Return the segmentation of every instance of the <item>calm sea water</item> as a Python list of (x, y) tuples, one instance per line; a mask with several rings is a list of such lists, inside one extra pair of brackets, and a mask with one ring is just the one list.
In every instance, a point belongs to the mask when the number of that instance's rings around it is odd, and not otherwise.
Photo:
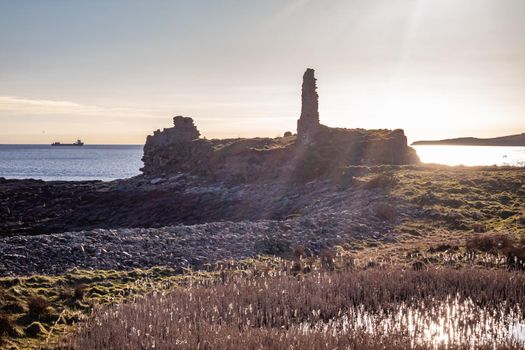
[(142, 166), (142, 145), (88, 145), (80, 147), (70, 146), (53, 147), (46, 145), (0, 145), (0, 177), (11, 178), (30, 178), (46, 180), (102, 180), (106, 181), (138, 175)]
[(516, 166), (525, 166), (525, 147), (506, 147), (502, 146), (498, 147), (490, 146), (458, 146), (436, 145), (425, 145), (421, 146), (413, 146), (416, 150), (422, 162), (427, 163), (431, 163), (444, 164), (453, 166), (460, 165), (470, 166), (483, 165)]
[[(0, 177), (11, 178), (30, 178), (46, 180), (102, 180), (106, 181), (134, 176), (140, 174), (142, 151), (142, 145), (88, 145), (81, 147), (53, 147), (45, 145), (0, 145)], [(414, 146), (423, 163), (437, 163), (451, 165), (502, 165), (525, 166), (525, 147), (495, 147), (473, 146)]]

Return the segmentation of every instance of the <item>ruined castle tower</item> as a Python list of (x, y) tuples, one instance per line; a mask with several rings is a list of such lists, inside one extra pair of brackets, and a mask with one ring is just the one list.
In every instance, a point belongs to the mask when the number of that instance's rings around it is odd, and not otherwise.
[(303, 75), (302, 92), (302, 101), (301, 114), (297, 124), (297, 128), (298, 142), (301, 144), (311, 144), (315, 135), (319, 129), (320, 124), (319, 120), (317, 87), (313, 69), (308, 68)]

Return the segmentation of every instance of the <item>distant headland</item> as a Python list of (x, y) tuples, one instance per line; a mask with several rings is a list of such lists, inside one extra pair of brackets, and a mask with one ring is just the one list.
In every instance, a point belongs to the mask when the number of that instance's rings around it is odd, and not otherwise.
[(476, 146), (525, 146), (525, 133), (520, 133), (522, 134), (511, 135), (492, 138), (482, 138), (466, 137), (449, 139), (439, 140), (431, 140), (417, 141), (412, 143), (411, 146), (424, 145), (453, 145)]

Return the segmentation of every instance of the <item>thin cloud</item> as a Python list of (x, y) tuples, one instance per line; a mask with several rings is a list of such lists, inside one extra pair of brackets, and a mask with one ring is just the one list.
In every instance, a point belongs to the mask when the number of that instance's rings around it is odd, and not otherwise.
[(65, 112), (73, 110), (80, 110), (88, 108), (88, 106), (84, 106), (80, 104), (68, 101), (38, 100), (28, 99), (12, 96), (0, 96), (0, 112), (21, 113), (50, 113)]
[(135, 107), (112, 107), (89, 105), (82, 104), (70, 101), (54, 100), (32, 99), (23, 98), (15, 96), (0, 96), (0, 114), (19, 115), (72, 115), (95, 116), (117, 117), (138, 118), (159, 117), (161, 110), (156, 112)]

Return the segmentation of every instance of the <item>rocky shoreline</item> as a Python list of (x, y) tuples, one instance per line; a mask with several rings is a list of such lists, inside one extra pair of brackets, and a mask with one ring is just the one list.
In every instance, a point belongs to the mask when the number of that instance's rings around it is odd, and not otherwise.
[[(10, 180), (0, 179), (0, 236), (46, 234), (102, 228), (143, 227), (159, 227), (177, 224), (195, 224), (214, 221), (231, 220), (280, 219), (293, 212), (286, 194), (294, 192), (294, 188), (284, 189), (285, 184), (260, 184), (229, 186), (187, 174), (180, 174), (175, 176), (164, 177), (139, 176), (134, 178), (109, 182), (94, 181), (76, 182), (47, 182), (36, 180)], [(272, 193), (276, 197), (268, 197), (263, 193)]]
[(2, 257), (0, 264), (0, 275), (61, 274), (72, 268), (87, 269), (117, 269), (148, 268), (156, 266), (166, 266), (179, 270), (184, 267), (198, 268), (224, 259), (243, 259), (261, 254), (280, 253), (286, 254), (295, 246), (302, 245), (316, 253), (322, 248), (344, 243), (353, 238), (361, 238), (371, 230), (369, 226), (357, 224), (350, 231), (351, 225), (341, 232), (341, 227), (336, 227), (333, 220), (295, 219), (282, 221), (234, 222), (223, 222), (186, 226), (174, 226), (151, 229), (133, 229), (97, 230), (47, 235), (10, 237), (0, 241), (0, 249)]
[(185, 173), (169, 176), (141, 176), (108, 182), (96, 181), (70, 182), (65, 181), (15, 180), (0, 179), (0, 236), (49, 234), (72, 231), (142, 227), (161, 227), (180, 224), (190, 225), (220, 221), (230, 221), (283, 220), (290, 216), (307, 215), (304, 210), (310, 206), (312, 201), (342, 191), (347, 191), (356, 175), (365, 175), (403, 168), (399, 166), (377, 166), (375, 167), (350, 167), (341, 172), (337, 179), (322, 178), (306, 183), (292, 183), (285, 181), (274, 181), (251, 183), (231, 184)]
[[(299, 244), (313, 253), (338, 245), (356, 246), (365, 241), (374, 243), (397, 242), (405, 236), (419, 237), (438, 229), (441, 235), (456, 235), (460, 232), (480, 233), (490, 231), (525, 233), (525, 215), (523, 208), (525, 197), (525, 184), (521, 168), (461, 168), (410, 166), (378, 166), (374, 167), (349, 167), (339, 179), (321, 179), (293, 186), (285, 182), (276, 182), (230, 185), (183, 173), (172, 177), (140, 177), (110, 182), (47, 182), (31, 180), (2, 180), (0, 184), (0, 203), (13, 209), (1, 215), (12, 219), (0, 221), (0, 275), (60, 274), (72, 268), (91, 269), (126, 269), (166, 266), (178, 269), (188, 266), (199, 267), (219, 260), (252, 257), (258, 254), (287, 255)], [(12, 217), (24, 212), (29, 219), (13, 225)], [(44, 234), (37, 231), (46, 223), (57, 231)], [(44, 199), (56, 204), (42, 206)], [(71, 201), (79, 201), (76, 206), (70, 206)]]
[[(337, 189), (328, 182), (317, 181), (304, 186), (294, 194), (269, 195), (282, 191), (282, 186), (274, 184), (243, 186), (231, 188), (214, 186), (210, 187), (184, 187), (183, 193), (190, 193), (202, 197), (222, 198), (223, 217), (218, 219), (213, 218), (207, 223), (188, 225), (181, 224), (154, 228), (137, 228), (95, 229), (61, 233), (32, 235), (22, 235), (0, 238), (0, 275), (23, 275), (36, 273), (59, 274), (73, 268), (98, 269), (129, 269), (137, 267), (168, 266), (175, 268), (187, 266), (198, 266), (224, 259), (252, 257), (259, 254), (287, 253), (292, 247), (301, 245), (316, 253), (322, 248), (344, 243), (356, 238), (373, 237), (384, 239), (391, 232), (392, 224), (373, 215), (374, 203), (384, 203), (385, 197), (376, 191), (348, 187)], [(201, 220), (205, 221), (208, 210), (200, 207)], [(108, 185), (96, 183), (97, 190)], [(169, 183), (163, 183), (163, 190), (170, 188)], [(243, 218), (232, 222), (230, 217)], [(267, 198), (277, 198), (269, 202)]]

